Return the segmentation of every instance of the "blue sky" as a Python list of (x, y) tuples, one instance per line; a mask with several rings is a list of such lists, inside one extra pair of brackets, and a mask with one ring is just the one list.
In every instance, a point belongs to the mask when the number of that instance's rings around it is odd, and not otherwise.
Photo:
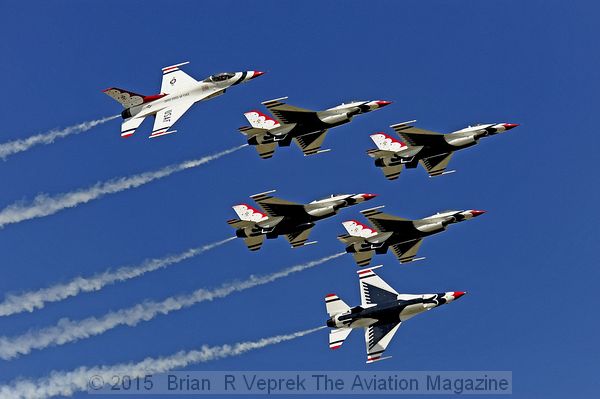
[[(86, 133), (15, 155), (0, 164), (0, 209), (40, 193), (61, 193), (111, 178), (147, 171), (242, 144), (243, 112), (260, 107), (260, 101), (288, 95), (290, 104), (319, 110), (352, 99), (386, 99), (395, 104), (331, 131), (324, 146), (333, 152), (305, 159), (296, 148), (279, 149), (272, 160), (262, 161), (251, 147), (202, 167), (43, 218), (6, 226), (0, 233), (0, 295), (33, 289), (229, 237), (234, 231), (224, 222), (235, 215), (229, 207), (258, 192), (277, 188), (279, 197), (307, 202), (334, 192), (373, 192), (381, 195), (368, 205), (385, 205), (388, 212), (413, 219), (446, 209), (477, 208), (489, 213), (425, 241), (420, 252), (427, 260), (413, 265), (398, 265), (392, 255), (377, 258), (381, 276), (400, 292), (412, 293), (465, 290), (470, 293), (458, 302), (405, 323), (388, 350), (392, 360), (366, 366), (362, 333), (354, 333), (340, 351), (329, 351), (326, 331), (233, 358), (192, 366), (191, 370), (513, 370), (514, 397), (563, 397), (576, 391), (581, 397), (598, 392), (597, 366), (597, 249), (596, 117), (599, 54), (595, 43), (598, 6), (592, 2), (525, 1), (331, 2), (174, 2), (10, 2), (5, 2), (1, 44), (4, 103), (0, 143), (118, 113), (121, 107), (100, 91), (112, 85), (149, 95), (159, 91), (161, 67), (190, 60), (184, 70), (198, 79), (220, 71), (265, 70), (267, 74), (216, 99), (196, 106), (177, 123), (178, 133), (154, 140), (146, 139), (151, 127), (146, 122), (133, 138), (122, 140), (115, 120)], [(334, 291), (352, 305), (359, 302), (356, 268), (348, 255), (324, 265), (271, 284), (157, 318), (133, 328), (120, 327), (91, 339), (38, 351), (13, 361), (0, 361), (1, 382), (20, 376), (39, 378), (52, 370), (133, 361), (209, 344), (233, 343), (310, 328), (325, 323), (323, 295)], [(336, 239), (344, 219), (361, 217), (357, 206), (319, 224), (312, 233), (319, 244), (292, 251), (284, 240), (269, 241), (258, 253), (250, 253), (239, 240), (168, 269), (45, 307), (42, 311), (0, 318), (1, 335), (15, 336), (32, 328), (52, 325), (62, 317), (77, 319), (232, 280), (271, 272), (344, 250)], [(429, 130), (452, 131), (477, 122), (513, 122), (522, 126), (455, 155), (450, 167), (458, 173), (430, 180), (422, 169), (405, 171), (398, 181), (387, 182), (364, 151), (372, 147), (368, 135), (375, 131), (391, 132), (390, 124), (413, 119)]]

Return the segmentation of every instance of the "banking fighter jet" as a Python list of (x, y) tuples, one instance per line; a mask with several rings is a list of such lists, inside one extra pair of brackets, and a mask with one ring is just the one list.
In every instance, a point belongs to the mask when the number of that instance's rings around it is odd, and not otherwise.
[(387, 179), (393, 180), (398, 178), (404, 166), (408, 168), (416, 168), (419, 162), (426, 170), (430, 177), (438, 176), (454, 172), (446, 170), (454, 151), (473, 146), (478, 143), (481, 138), (495, 135), (509, 130), (520, 125), (509, 123), (481, 124), (469, 127), (447, 134), (438, 133), (418, 128), (412, 125), (416, 120), (392, 125), (391, 126), (400, 137), (401, 141), (383, 132), (374, 133), (370, 136), (378, 149), (367, 150), (367, 154), (375, 159), (375, 165), (381, 169)]
[(342, 223), (348, 234), (338, 236), (338, 239), (346, 245), (346, 252), (352, 253), (358, 266), (365, 266), (369, 264), (374, 254), (386, 254), (389, 247), (401, 263), (405, 263), (420, 260), (425, 258), (415, 258), (422, 243), (423, 238), (446, 230), (449, 225), (471, 219), (486, 212), (481, 210), (451, 210), (437, 213), (422, 219), (410, 220), (384, 213), (380, 210), (384, 206), (360, 211), (374, 227), (365, 225), (355, 220), (346, 221)]
[(358, 271), (361, 300), (361, 306), (350, 307), (335, 294), (330, 294), (325, 297), (326, 309), (329, 316), (326, 325), (331, 328), (329, 335), (329, 345), (332, 350), (340, 347), (353, 329), (364, 328), (364, 334), (366, 345), (367, 359), (366, 364), (390, 358), (382, 356), (400, 326), (407, 320), (421, 313), (451, 302), (463, 296), (466, 292), (454, 291), (431, 294), (399, 294), (373, 271), (381, 265)]
[(121, 137), (131, 137), (147, 116), (154, 116), (154, 123), (150, 138), (162, 136), (176, 132), (176, 130), (168, 131), (175, 123), (191, 106), (197, 102), (211, 99), (224, 94), (229, 87), (246, 82), (264, 74), (259, 71), (227, 72), (215, 74), (201, 81), (197, 81), (178, 68), (190, 62), (179, 63), (162, 69), (162, 83), (160, 93), (155, 95), (146, 96), (122, 89), (114, 87), (103, 90), (106, 94), (123, 105), (125, 109), (121, 115), (123, 119), (121, 130)]
[(247, 112), (243, 114), (251, 125), (239, 128), (240, 132), (246, 136), (249, 144), (255, 146), (261, 158), (265, 159), (273, 156), (276, 146), (289, 146), (292, 140), (297, 144), (306, 156), (329, 151), (320, 149), (329, 128), (336, 127), (350, 122), (354, 116), (376, 110), (392, 103), (384, 100), (366, 101), (355, 101), (341, 104), (332, 108), (320, 111), (314, 111), (287, 104), (283, 102), (287, 97), (262, 102), (277, 119), (256, 110)]
[(258, 203), (262, 211), (258, 210), (247, 204), (240, 204), (232, 207), (240, 219), (231, 219), (227, 222), (236, 229), (236, 237), (243, 238), (250, 251), (259, 250), (265, 238), (272, 239), (281, 235), (285, 236), (293, 248), (309, 245), (317, 242), (307, 242), (311, 229), (315, 226), (315, 222), (337, 214), (340, 209), (367, 201), (375, 197), (375, 194), (336, 194), (305, 204), (292, 202), (271, 196), (274, 190), (250, 196)]

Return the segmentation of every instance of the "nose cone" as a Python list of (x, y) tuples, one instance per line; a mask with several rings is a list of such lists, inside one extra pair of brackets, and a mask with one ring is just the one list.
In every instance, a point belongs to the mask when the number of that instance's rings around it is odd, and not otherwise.
[(447, 292), (445, 293), (445, 297), (447, 301), (447, 303), (449, 303), (455, 300), (456, 300), (466, 294), (466, 292), (460, 291), (457, 291), (453, 292)]
[(487, 212), (483, 210), (471, 210), (470, 212), (472, 216), (472, 217), (476, 217), (481, 215)]
[(332, 318), (330, 318), (326, 321), (326, 325), (329, 327), (335, 327), (335, 323)]
[(377, 104), (378, 108), (381, 108), (391, 104), (393, 102), (389, 101), (382, 100), (378, 100), (374, 102)]
[(250, 80), (260, 76), (264, 74), (266, 72), (258, 71), (248, 71), (247, 74), (247, 79)]
[(378, 196), (377, 195), (377, 194), (368, 193), (360, 194), (360, 196), (366, 201), (370, 200)]
[(505, 130), (509, 130), (519, 126), (519, 124), (507, 123), (503, 123), (502, 125), (504, 126)]
[(453, 292), (453, 295), (454, 299), (457, 299), (461, 297), (466, 294), (466, 292), (456, 291), (458, 292)]

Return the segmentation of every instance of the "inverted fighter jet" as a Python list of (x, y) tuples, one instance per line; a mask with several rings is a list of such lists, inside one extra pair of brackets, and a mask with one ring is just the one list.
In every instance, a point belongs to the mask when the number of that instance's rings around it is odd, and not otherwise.
[(458, 291), (445, 292), (434, 294), (399, 294), (372, 270), (382, 266), (377, 266), (371, 268), (358, 271), (361, 296), (361, 305), (351, 308), (335, 294), (330, 294), (325, 297), (326, 307), (329, 318), (326, 323), (327, 327), (335, 328), (329, 332), (329, 345), (331, 349), (339, 349), (352, 330), (358, 328), (364, 328), (367, 356), (366, 364), (390, 358), (382, 356), (401, 324), (416, 315), (453, 301), (463, 296), (466, 292)]
[(227, 222), (236, 229), (236, 237), (243, 238), (250, 251), (259, 250), (265, 238), (271, 239), (284, 235), (293, 248), (314, 244), (317, 241), (307, 242), (310, 232), (316, 221), (335, 215), (340, 209), (360, 203), (375, 198), (376, 194), (337, 194), (305, 204), (296, 203), (274, 197), (270, 195), (275, 190), (250, 196), (261, 207), (262, 212), (246, 204), (232, 206), (239, 218), (230, 220)]
[(150, 138), (162, 136), (176, 132), (176, 130), (168, 131), (172, 126), (194, 103), (214, 98), (225, 93), (227, 88), (250, 80), (262, 75), (261, 71), (226, 72), (213, 75), (199, 82), (178, 68), (190, 62), (185, 62), (179, 64), (163, 68), (163, 74), (160, 94), (146, 96), (122, 89), (114, 87), (104, 90), (105, 93), (123, 105), (125, 109), (121, 115), (123, 119), (121, 131), (121, 137), (131, 137), (147, 116), (154, 116), (154, 126)]
[(330, 150), (321, 150), (321, 146), (329, 129), (350, 122), (354, 116), (376, 110), (390, 104), (392, 102), (379, 100), (375, 101), (355, 101), (348, 103), (343, 103), (335, 107), (320, 111), (313, 111), (282, 103), (287, 97), (262, 102), (277, 119), (256, 110), (247, 112), (243, 114), (251, 125), (239, 128), (240, 132), (246, 136), (249, 144), (255, 146), (261, 158), (265, 159), (273, 156), (276, 146), (289, 146), (292, 140), (297, 144), (306, 156), (326, 152)]
[(352, 253), (358, 266), (365, 266), (369, 264), (374, 254), (386, 254), (389, 247), (401, 263), (406, 263), (424, 259), (415, 257), (421, 245), (423, 238), (446, 230), (449, 225), (476, 217), (486, 212), (479, 210), (464, 210), (460, 211), (452, 210), (437, 213), (424, 219), (410, 220), (380, 212), (382, 206), (361, 211), (374, 227), (367, 226), (355, 220), (342, 222), (348, 234), (338, 236), (339, 240), (347, 245), (346, 252)]
[(508, 123), (484, 124), (469, 127), (447, 134), (438, 133), (414, 127), (412, 123), (416, 120), (392, 125), (391, 126), (403, 141), (398, 140), (381, 131), (370, 136), (378, 149), (367, 150), (367, 154), (375, 159), (375, 165), (381, 168), (386, 178), (392, 180), (398, 178), (404, 166), (408, 168), (416, 168), (419, 162), (426, 170), (430, 177), (438, 176), (454, 172), (454, 171), (445, 171), (454, 151), (478, 144), (478, 139), (507, 131), (520, 125)]

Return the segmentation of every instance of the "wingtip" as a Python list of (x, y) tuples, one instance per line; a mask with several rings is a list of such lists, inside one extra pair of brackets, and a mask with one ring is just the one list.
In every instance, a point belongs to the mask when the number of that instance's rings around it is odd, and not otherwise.
[(377, 266), (363, 268), (363, 269), (358, 270), (357, 273), (358, 274), (366, 273), (366, 272), (383, 267), (383, 265), (375, 265)]
[(250, 197), (252, 198), (258, 196), (269, 194), (276, 192), (276, 191), (277, 190), (273, 189), (271, 190), (270, 190), (263, 192), (251, 195)]

